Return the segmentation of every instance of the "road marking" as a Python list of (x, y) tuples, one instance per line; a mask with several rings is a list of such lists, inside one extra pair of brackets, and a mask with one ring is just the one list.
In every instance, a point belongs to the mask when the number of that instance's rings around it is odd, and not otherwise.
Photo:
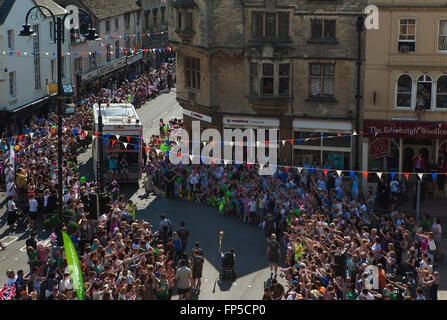
[[(20, 237), (17, 236), (7, 236), (1, 239), (2, 244), (6, 246), (15, 241)], [(13, 239), (8, 241), (6, 239)]]
[[(38, 244), (42, 244), (45, 247), (50, 243), (51, 239), (47, 239), (45, 240), (39, 241)], [(21, 248), (20, 249), (21, 252), (26, 252), (26, 245)]]

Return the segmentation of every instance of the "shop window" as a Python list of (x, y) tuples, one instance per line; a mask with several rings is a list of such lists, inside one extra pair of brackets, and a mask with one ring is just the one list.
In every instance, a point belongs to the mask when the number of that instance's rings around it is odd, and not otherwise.
[(306, 131), (294, 131), (294, 145), (307, 146), (321, 146), (321, 139), (320, 141), (321, 134), (320, 132)]
[(323, 151), (323, 158), (322, 163), (329, 166), (331, 169), (340, 170), (349, 170), (350, 168), (350, 152), (325, 151)]
[(396, 99), (396, 107), (409, 108), (413, 107), (412, 106), (412, 99), (413, 83), (413, 79), (408, 75), (402, 75), (398, 78), (397, 82)]
[(335, 64), (330, 64), (310, 63), (310, 94), (312, 97), (325, 96), (330, 96), (330, 97), (334, 96), (334, 70)]
[(116, 33), (119, 29), (119, 20), (117, 17), (115, 20), (115, 31)]
[(107, 26), (105, 28), (107, 33), (111, 32), (110, 31), (110, 20), (106, 20), (105, 25)]
[(442, 75), (444, 76), (439, 77), (437, 81), (437, 87), (436, 106), (438, 108), (447, 109), (447, 75)]
[(350, 148), (351, 146), (351, 138), (350, 134), (349, 136), (340, 137), (333, 133), (323, 133), (323, 139), (322, 137), (323, 146), (329, 147), (333, 147)]
[(416, 33), (416, 19), (401, 19), (399, 29), (398, 52), (401, 53), (415, 53)]
[(447, 53), (447, 20), (443, 20), (439, 21), (439, 27), (438, 46), (438, 51), (443, 53)]
[(424, 109), (424, 110), (431, 109), (432, 103), (432, 88), (433, 84), (431, 76), (427, 75), (423, 75), (418, 78), (417, 83), (417, 89), (416, 104), (417, 108)]

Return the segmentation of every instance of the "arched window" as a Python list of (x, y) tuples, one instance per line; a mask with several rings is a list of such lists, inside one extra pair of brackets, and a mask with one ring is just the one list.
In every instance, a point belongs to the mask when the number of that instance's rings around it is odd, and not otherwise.
[(396, 107), (408, 108), (412, 108), (412, 103), (413, 81), (411, 77), (411, 76), (404, 74), (399, 77), (397, 81), (397, 86), (396, 93), (397, 91)]
[(442, 75), (444, 76), (439, 77), (437, 81), (437, 92), (436, 103), (436, 107), (439, 108), (447, 109), (447, 75)]
[(418, 78), (417, 82), (417, 86), (416, 105), (417, 108), (424, 109), (426, 110), (431, 109), (432, 103), (432, 90), (433, 82), (431, 76), (427, 75), (422, 75)]

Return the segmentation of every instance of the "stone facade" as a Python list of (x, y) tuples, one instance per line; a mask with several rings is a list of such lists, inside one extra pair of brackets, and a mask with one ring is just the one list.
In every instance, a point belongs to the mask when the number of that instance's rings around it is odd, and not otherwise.
[[(177, 99), (184, 109), (213, 117), (211, 123), (203, 123), (204, 127), (210, 126), (218, 128), (228, 127), (231, 122), (226, 118), (262, 119), (266, 120), (262, 128), (268, 128), (269, 118), (278, 122), (279, 139), (290, 140), (300, 128), (293, 124), (312, 119), (319, 123), (311, 132), (327, 132), (325, 122), (332, 120), (343, 122), (346, 133), (356, 127), (357, 49), (358, 44), (356, 22), (366, 6), (366, 1), (254, 0), (168, 0), (169, 18), (168, 24), (170, 44), (177, 51)], [(191, 76), (186, 63), (189, 58), (200, 59), (200, 88), (188, 87), (186, 76)], [(314, 89), (310, 88), (310, 64), (328, 64), (328, 74), (333, 73), (327, 81), (323, 75), (313, 79)], [(284, 163), (292, 163), (291, 144), (287, 143), (280, 149), (280, 157)], [(321, 153), (312, 160), (323, 161), (325, 156)], [(295, 163), (302, 161), (303, 153), (293, 159)], [(193, 118), (185, 115), (185, 122), (187, 126)], [(321, 37), (312, 37), (312, 29), (313, 35), (322, 33)], [(352, 161), (348, 161), (347, 168), (352, 167)], [(313, 20), (319, 20), (312, 28)], [(364, 41), (362, 36), (361, 44), (364, 49)], [(325, 24), (325, 20), (336, 21)], [(269, 76), (270, 68), (274, 76)], [(333, 94), (323, 94), (323, 90)], [(227, 126), (222, 119), (227, 119)], [(300, 145), (293, 148), (300, 149)]]

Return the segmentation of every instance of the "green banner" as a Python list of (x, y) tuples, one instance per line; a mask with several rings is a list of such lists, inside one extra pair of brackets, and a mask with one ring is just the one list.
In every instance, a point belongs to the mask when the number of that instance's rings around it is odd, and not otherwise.
[(82, 273), (76, 250), (69, 236), (66, 232), (62, 231), (63, 240), (68, 268), (69, 266), (70, 275), (73, 281), (73, 286), (76, 292), (77, 296), (79, 300), (84, 300), (85, 296), (84, 295), (84, 289)]

